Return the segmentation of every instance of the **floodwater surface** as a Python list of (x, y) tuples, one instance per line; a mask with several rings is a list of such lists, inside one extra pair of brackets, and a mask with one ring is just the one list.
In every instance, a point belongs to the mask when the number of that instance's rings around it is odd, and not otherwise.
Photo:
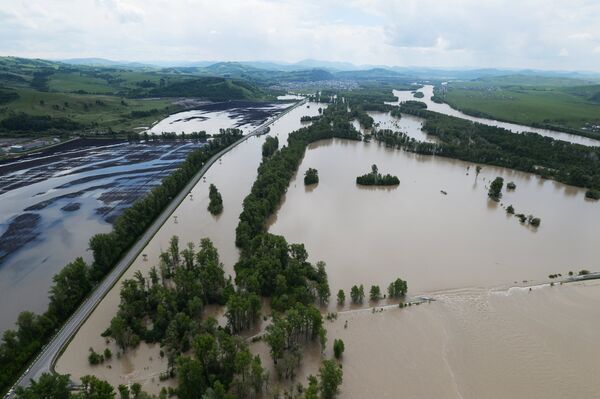
[[(333, 297), (329, 310), (339, 310), (338, 319), (327, 324), (329, 342), (324, 356), (331, 357), (333, 339), (342, 338), (347, 346), (343, 358), (344, 378), (340, 398), (389, 397), (484, 398), (597, 397), (598, 345), (600, 284), (593, 282), (526, 288), (534, 282), (547, 281), (549, 274), (595, 268), (598, 255), (595, 244), (600, 233), (600, 206), (584, 199), (582, 190), (520, 172), (483, 165), (482, 171), (476, 175), (475, 164), (438, 157), (416, 155), (373, 143), (327, 139), (310, 145), (277, 213), (270, 220), (269, 231), (305, 245), (312, 261), (325, 260)], [(131, 278), (137, 269), (147, 273), (174, 234), (183, 244), (210, 237), (219, 251), (227, 273), (233, 274), (233, 265), (240, 255), (234, 246), (236, 229), (243, 199), (249, 192), (261, 159), (260, 148), (265, 138), (255, 136), (227, 153), (206, 173), (206, 181), (200, 181), (121, 278)], [(109, 292), (70, 343), (56, 365), (57, 372), (71, 374), (75, 380), (92, 372), (114, 384), (140, 382), (148, 392), (157, 393), (162, 385), (174, 385), (175, 381), (158, 382), (158, 374), (166, 369), (166, 360), (160, 360), (158, 347), (143, 344), (102, 366), (88, 365), (87, 348), (117, 350), (100, 336), (118, 310), (120, 282)], [(383, 289), (398, 276), (408, 281), (410, 295), (428, 295), (436, 301), (402, 309), (392, 304), (383, 311), (335, 306), (335, 292), (344, 288), (348, 299), (350, 286), (363, 283), (366, 293), (374, 283)], [(310, 103), (293, 110), (270, 126), (282, 146), (289, 133), (301, 127), (300, 116), (318, 114), (318, 104)], [(421, 140), (429, 139), (420, 129), (422, 121), (418, 118), (395, 119), (384, 113), (371, 113), (380, 128), (400, 129)], [(356, 176), (369, 172), (372, 164), (400, 178), (400, 186), (383, 188), (356, 186)], [(307, 347), (297, 381), (306, 383), (307, 374), (316, 374), (322, 357), (318, 345)], [(516, 191), (505, 191), (499, 204), (487, 199), (488, 183), (498, 175), (517, 184)], [(209, 183), (215, 183), (223, 196), (224, 212), (216, 218), (207, 212)], [(509, 203), (519, 212), (541, 217), (541, 226), (535, 229), (506, 214)], [(265, 343), (259, 342), (250, 345), (268, 370), (274, 371)], [(305, 188), (302, 177), (309, 167), (319, 169), (320, 183)]]
[[(600, 206), (595, 202), (585, 200), (583, 190), (517, 171), (487, 166), (477, 176), (474, 164), (446, 158), (419, 155), (385, 147), (381, 144), (339, 140), (325, 140), (310, 145), (297, 174), (293, 179), (280, 208), (270, 220), (269, 232), (282, 235), (290, 242), (304, 243), (312, 261), (324, 260), (326, 264), (332, 293), (343, 288), (347, 296), (352, 285), (380, 285), (384, 291), (390, 282), (399, 277), (408, 281), (410, 292), (417, 293), (467, 287), (488, 287), (530, 280), (544, 280), (550, 274), (597, 268), (598, 251), (595, 243), (600, 233)], [(356, 177), (370, 171), (373, 164), (377, 165), (380, 172), (399, 176), (400, 185), (392, 187), (367, 187), (356, 185)], [(488, 185), (498, 175), (517, 184), (516, 191), (505, 191), (499, 204), (487, 198)], [(510, 203), (518, 213), (531, 214), (542, 219), (539, 229), (520, 223), (516, 217), (508, 215), (505, 209)], [(308, 167), (319, 171), (319, 183), (315, 186), (304, 187), (303, 176)]]
[[(113, 341), (107, 345), (100, 335), (109, 325), (118, 308), (122, 279), (132, 278), (137, 269), (146, 274), (152, 266), (158, 266), (159, 253), (168, 248), (172, 235), (178, 235), (182, 248), (188, 241), (198, 245), (202, 238), (207, 237), (211, 239), (218, 250), (226, 272), (233, 275), (233, 266), (240, 255), (235, 245), (235, 229), (238, 223), (243, 199), (248, 195), (257, 173), (257, 169), (261, 161), (261, 148), (266, 136), (255, 136), (240, 144), (227, 153), (206, 172), (205, 177), (192, 190), (187, 199), (183, 201), (125, 273), (120, 280), (100, 303), (75, 336), (57, 362), (56, 370), (61, 373), (68, 373), (77, 381), (85, 374), (95, 373), (114, 385), (139, 382), (147, 392), (158, 394), (161, 386), (174, 384), (174, 381), (159, 382), (158, 375), (167, 369), (166, 359), (161, 359), (159, 355), (160, 349), (157, 345), (151, 346), (142, 343), (137, 349), (129, 351), (118, 359), (114, 356), (110, 362), (102, 366), (89, 366), (87, 358), (87, 351), (91, 346), (98, 352), (103, 351), (105, 347), (110, 347), (114, 354), (118, 351)], [(281, 145), (286, 142), (289, 133), (305, 125), (299, 121), (303, 115), (318, 116), (319, 103), (308, 103), (292, 110), (270, 125), (270, 135), (277, 136)], [(224, 208), (222, 213), (215, 217), (208, 212), (208, 188), (211, 183), (215, 184), (222, 195)], [(189, 133), (198, 128), (192, 124), (178, 123), (177, 130)], [(145, 254), (149, 261), (144, 261)]]

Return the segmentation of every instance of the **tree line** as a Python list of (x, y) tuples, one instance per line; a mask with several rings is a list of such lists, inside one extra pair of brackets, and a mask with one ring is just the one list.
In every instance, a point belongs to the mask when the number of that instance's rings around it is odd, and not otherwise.
[(95, 234), (90, 240), (90, 247), (93, 252), (93, 263), (89, 266), (80, 258), (70, 263), (54, 276), (50, 290), (48, 311), (40, 315), (26, 311), (21, 313), (17, 319), (16, 330), (8, 330), (4, 332), (0, 346), (0, 392), (7, 391), (25, 368), (26, 364), (31, 361), (44, 345), (77, 308), (98, 283), (109, 273), (125, 251), (137, 240), (160, 213), (205, 163), (210, 157), (242, 137), (241, 131), (235, 129), (222, 132), (204, 147), (190, 153), (185, 161), (175, 171), (144, 197), (137, 201), (117, 218), (110, 233)]
[(439, 143), (407, 142), (400, 139), (394, 145), (416, 153), (431, 155), (439, 155), (462, 160), (499, 166), (536, 174), (544, 178), (552, 179), (567, 184), (587, 188), (589, 197), (600, 189), (600, 147), (590, 147), (559, 140), (533, 133), (513, 133), (503, 128), (486, 125), (401, 104), (401, 111), (427, 119), (423, 128), (428, 134), (435, 136), (439, 139)]

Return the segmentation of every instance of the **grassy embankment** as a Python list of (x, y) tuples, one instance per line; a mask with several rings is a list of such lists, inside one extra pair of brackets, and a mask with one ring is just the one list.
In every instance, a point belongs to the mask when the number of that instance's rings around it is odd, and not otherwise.
[(575, 79), (520, 76), (508, 76), (496, 78), (484, 79), (467, 82), (453, 82), (449, 84), (447, 94), (442, 98), (452, 106), (470, 115), (487, 117), (531, 126), (555, 129), (596, 138), (600, 138), (600, 127), (593, 128), (600, 125), (600, 85), (596, 82)]

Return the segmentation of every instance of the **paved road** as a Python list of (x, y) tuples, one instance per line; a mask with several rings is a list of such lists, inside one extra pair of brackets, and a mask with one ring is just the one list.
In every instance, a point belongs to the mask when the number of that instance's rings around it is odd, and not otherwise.
[[(34, 360), (15, 385), (22, 386), (28, 386), (31, 379), (38, 379), (43, 373), (53, 371), (53, 366), (63, 348), (70, 340), (104, 297), (118, 280), (161, 227), (216, 160), (242, 142), (255, 135), (259, 134), (269, 125), (293, 109), (305, 103), (307, 100), (302, 100), (257, 128), (230, 146), (213, 156), (208, 161), (171, 203), (167, 207), (146, 231), (133, 247), (129, 250), (110, 273), (95, 289), (92, 293), (68, 320)], [(13, 399), (13, 392), (5, 397)]]

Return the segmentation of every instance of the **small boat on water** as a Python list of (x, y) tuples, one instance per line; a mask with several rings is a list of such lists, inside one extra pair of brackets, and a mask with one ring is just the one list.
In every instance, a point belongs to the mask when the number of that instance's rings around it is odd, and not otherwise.
[(440, 191), (443, 195), (447, 195), (447, 192), (443, 190), (440, 190)]

